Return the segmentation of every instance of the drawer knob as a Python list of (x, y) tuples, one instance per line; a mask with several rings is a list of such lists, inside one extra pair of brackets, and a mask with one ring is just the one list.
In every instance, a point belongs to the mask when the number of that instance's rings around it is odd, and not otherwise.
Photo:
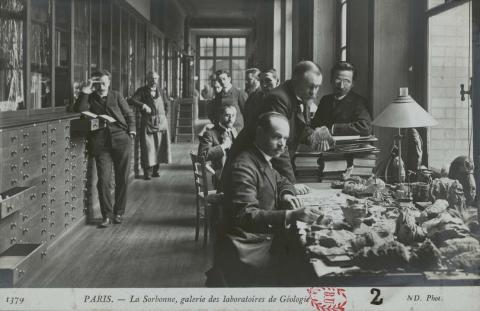
[(23, 138), (25, 138), (29, 137), (29, 133), (28, 132), (24, 132), (23, 134)]
[(42, 258), (47, 256), (47, 255), (46, 251), (42, 251), (41, 254), (41, 256)]
[(16, 244), (14, 243), (18, 240), (15, 238), (11, 238), (10, 241), (11, 244)]
[(43, 130), (42, 131), (43, 136), (44, 135), (47, 134), (47, 130), (45, 129)]
[(69, 225), (69, 223), (65, 223), (64, 226), (66, 229)]
[(10, 226), (11, 229), (15, 229), (17, 226), (17, 224), (15, 223), (11, 223)]
[(55, 180), (56, 176), (57, 175), (51, 175), (51, 179), (52, 181)]
[(42, 173), (46, 173), (47, 169), (48, 168), (42, 167)]
[(67, 201), (65, 202), (65, 206), (68, 206), (70, 203), (71, 202)]
[(50, 200), (50, 201), (52, 205), (55, 201), (55, 198), (53, 198)]
[(51, 234), (50, 237), (50, 239), (53, 239), (57, 236), (55, 234)]
[(17, 140), (17, 136), (12, 136), (10, 137), (12, 142), (16, 141)]
[(46, 147), (47, 145), (47, 143), (46, 142), (42, 142), (42, 147)]
[(51, 163), (51, 168), (55, 167), (56, 166), (55, 163)]
[(53, 227), (55, 224), (55, 222), (51, 222), (50, 225), (50, 227)]
[(69, 171), (71, 170), (67, 168), (66, 170), (65, 168), (65, 173), (71, 172)]
[(50, 215), (54, 215), (55, 214), (55, 210), (51, 210), (50, 213)]
[(29, 146), (25, 146), (23, 149), (23, 152), (25, 152), (29, 151), (30, 147)]
[(41, 156), (42, 160), (46, 160), (47, 159), (47, 155), (46, 154), (42, 154), (42, 158)]
[(26, 233), (30, 231), (29, 230), (28, 228), (23, 228), (22, 231), (24, 235)]
[(46, 228), (42, 228), (41, 233), (42, 235), (46, 233), (47, 232)]
[(25, 166), (29, 165), (29, 160), (26, 160), (23, 162), (23, 166)]
[(10, 168), (11, 166), (11, 170), (14, 170), (18, 168), (18, 165), (15, 164), (11, 164)]
[(15, 150), (12, 150), (10, 154), (11, 154), (12, 157), (17, 155), (19, 153)]
[(47, 219), (46, 215), (45, 217), (44, 215), (41, 219), (42, 222), (45, 222)]
[(47, 206), (46, 204), (42, 204), (41, 207), (42, 210), (44, 210), (48, 207)]
[(55, 191), (56, 189), (56, 187), (54, 186), (51, 187), (51, 192)]
[(25, 180), (29, 178), (29, 175), (28, 174), (24, 174), (23, 177), (24, 181)]
[(24, 222), (26, 220), (30, 217), (27, 215), (23, 215), (22, 218)]
[(25, 271), (20, 269), (21, 270), (18, 270), (19, 277), (22, 277), (25, 273)]
[(16, 179), (12, 179), (11, 182), (12, 187), (13, 186), (17, 184), (18, 182), (18, 180)]
[(11, 206), (7, 206), (6, 210), (8, 211), (6, 212), (9, 212), (13, 210), (13, 206), (9, 205)]
[(42, 192), (42, 197), (46, 197), (47, 195), (47, 193), (46, 192)]
[(52, 151), (51, 154), (51, 156), (55, 156), (56, 152), (54, 151)]
[(51, 145), (52, 145), (56, 144), (56, 140), (54, 139), (51, 140)]
[(69, 215), (69, 212), (65, 212), (64, 215), (66, 217), (70, 216)]
[(77, 207), (73, 206), (71, 208), (72, 211), (76, 210), (76, 208)]
[(50, 131), (52, 132), (52, 133), (56, 131), (56, 127), (52, 127)]
[(37, 196), (36, 193), (32, 193), (30, 196), (30, 198), (31, 200), (36, 199)]
[(70, 219), (72, 219), (72, 221), (76, 221), (76, 217), (74, 216)]

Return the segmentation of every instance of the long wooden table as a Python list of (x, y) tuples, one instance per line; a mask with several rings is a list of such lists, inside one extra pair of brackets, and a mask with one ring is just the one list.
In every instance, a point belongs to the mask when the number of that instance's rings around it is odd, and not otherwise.
[[(334, 266), (328, 265), (327, 262), (310, 254), (306, 248), (306, 244), (302, 243), (305, 254), (305, 258), (309, 263), (311, 267), (311, 273), (314, 273), (313, 283), (307, 285), (324, 286), (365, 286), (369, 287), (378, 286), (453, 286), (458, 285), (465, 286), (480, 285), (480, 275), (472, 273), (467, 273), (458, 271), (437, 271), (409, 272), (361, 271), (358, 267)], [(306, 205), (310, 205), (317, 201), (324, 201), (330, 198), (335, 199), (343, 195), (340, 190), (331, 188), (329, 183), (307, 183), (311, 190), (309, 194), (301, 196)], [(301, 232), (302, 227), (306, 224), (297, 223), (297, 229)], [(357, 273), (352, 273), (354, 269)]]

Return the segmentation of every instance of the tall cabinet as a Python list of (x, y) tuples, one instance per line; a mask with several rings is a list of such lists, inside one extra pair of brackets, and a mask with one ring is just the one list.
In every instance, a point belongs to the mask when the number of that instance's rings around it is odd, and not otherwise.
[(0, 287), (15, 286), (25, 276), (34, 272), (40, 262), (47, 258), (50, 247), (71, 228), (84, 220), (86, 189), (86, 172), (85, 139), (83, 134), (72, 132), (70, 122), (74, 117), (70, 115), (63, 118), (49, 121), (45, 120), (38, 123), (20, 123), (0, 126), (0, 147), (2, 158), (0, 169), (1, 179), (0, 187), (2, 198), (0, 202)]

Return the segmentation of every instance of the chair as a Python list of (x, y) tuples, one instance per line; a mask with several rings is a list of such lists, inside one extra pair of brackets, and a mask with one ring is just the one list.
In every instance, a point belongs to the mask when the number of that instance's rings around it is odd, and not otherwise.
[(216, 190), (208, 190), (208, 178), (207, 173), (215, 174), (215, 172), (206, 161), (204, 157), (196, 155), (194, 152), (190, 152), (194, 176), (196, 196), (196, 218), (195, 241), (198, 241), (200, 228), (201, 205), (203, 207), (204, 217), (204, 222), (203, 226), (204, 232), (204, 246), (206, 246), (208, 239), (208, 233), (211, 225), (212, 207), (214, 204), (218, 204), (221, 194), (217, 194)]

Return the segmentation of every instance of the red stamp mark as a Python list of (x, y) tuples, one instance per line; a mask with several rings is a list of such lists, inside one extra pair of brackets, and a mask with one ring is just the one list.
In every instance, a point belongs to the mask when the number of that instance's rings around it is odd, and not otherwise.
[(346, 294), (346, 290), (342, 288), (330, 287), (320, 287), (318, 288), (311, 288), (307, 289), (309, 296), (308, 300), (309, 300), (311, 305), (319, 311), (345, 311), (345, 307), (348, 301)]

